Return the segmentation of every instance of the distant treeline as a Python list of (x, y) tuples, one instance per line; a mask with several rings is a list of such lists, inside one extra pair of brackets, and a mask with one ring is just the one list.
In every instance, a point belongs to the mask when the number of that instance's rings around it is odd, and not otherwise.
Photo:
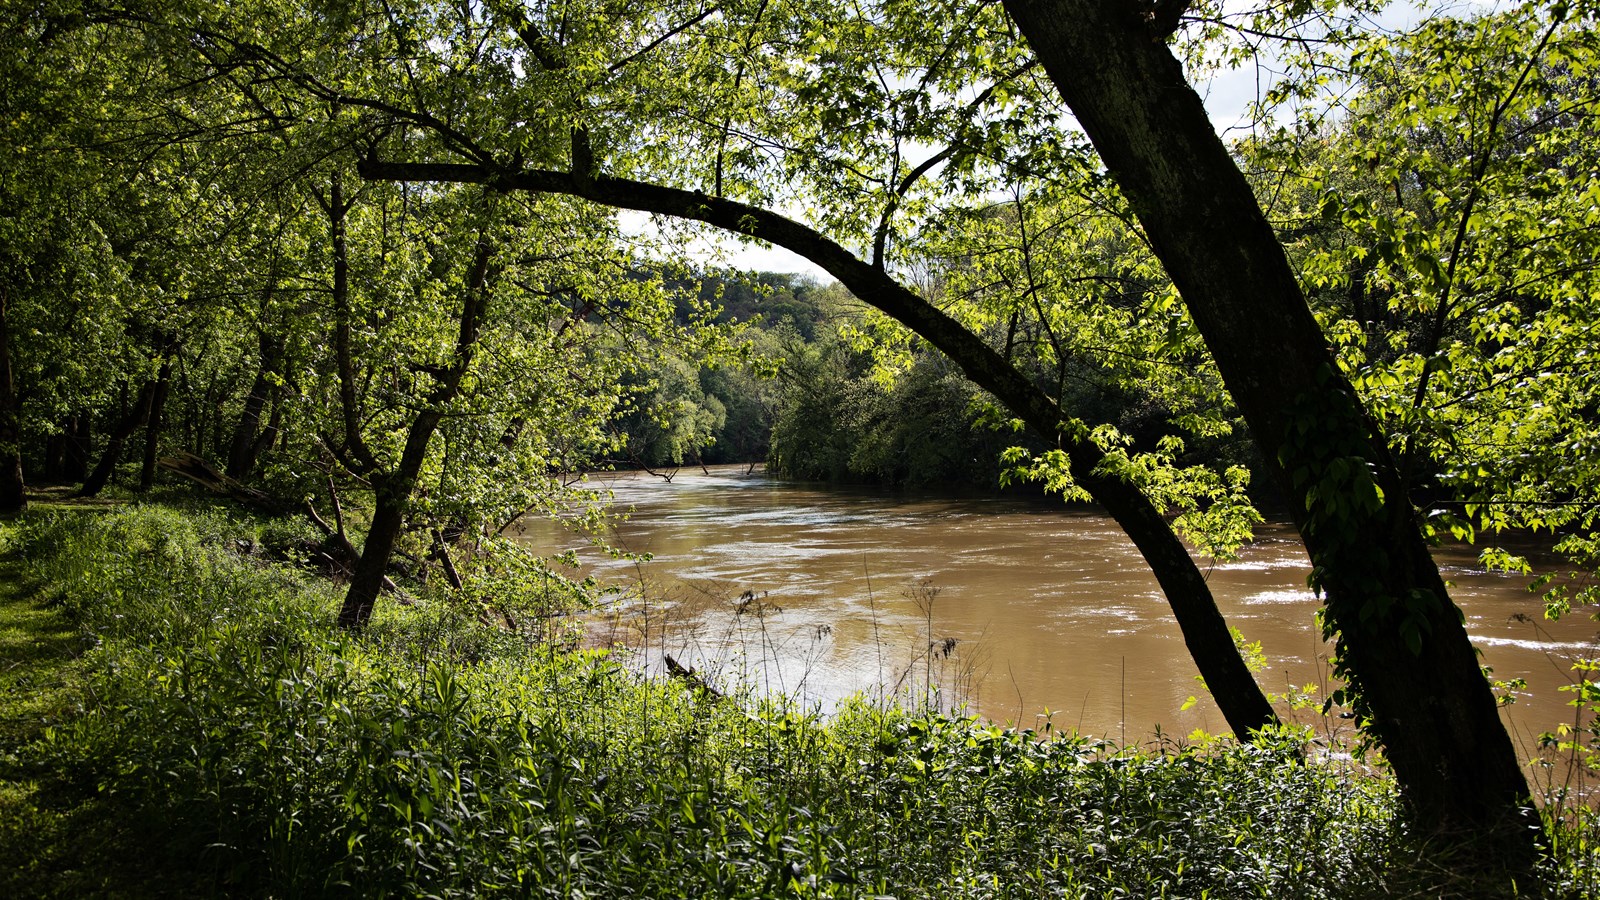
[[(762, 272), (743, 278), (708, 276), (678, 294), (680, 320), (687, 322), (708, 305), (715, 306), (718, 323), (743, 325), (741, 350), (703, 365), (669, 352), (657, 356), (651, 368), (631, 378), (632, 402), (616, 423), (626, 450), (614, 464), (652, 468), (766, 461), (774, 475), (794, 480), (996, 489), (1004, 482), (1002, 455), (1008, 447), (1044, 450), (1031, 435), (1013, 428), (1008, 418), (949, 358), (900, 332), (875, 328), (869, 310), (836, 284), (824, 285), (802, 275)], [(1184, 437), (1190, 459), (1220, 465), (1253, 463), (1246, 442), (1189, 433), (1156, 391), (1115, 376), (1085, 357), (1062, 372), (1037, 373), (1040, 382), (1060, 380), (1073, 408), (1095, 423), (1111, 423), (1141, 451), (1153, 450), (1164, 435)]]

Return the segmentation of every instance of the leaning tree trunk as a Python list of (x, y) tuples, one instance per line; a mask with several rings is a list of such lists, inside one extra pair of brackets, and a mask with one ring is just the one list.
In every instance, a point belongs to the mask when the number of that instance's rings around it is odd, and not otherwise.
[[(840, 280), (854, 294), (904, 324), (952, 358), (974, 382), (995, 395), (1046, 440), (1067, 449), (1073, 478), (1103, 506), (1134, 541), (1160, 582), (1192, 656), (1231, 728), (1242, 738), (1279, 720), (1242, 658), (1205, 579), (1161, 513), (1137, 487), (1099, 471), (1105, 455), (1088, 440), (1087, 429), (991, 347), (938, 308), (888, 276), (880, 265), (870, 264), (819, 233), (781, 215), (719, 196), (605, 176), (598, 165), (585, 127), (572, 128), (568, 171), (504, 168), (483, 164), (390, 164), (370, 153), (357, 164), (362, 177), (377, 180), (491, 183), (498, 188), (573, 195), (611, 206), (701, 221), (730, 232), (771, 242), (809, 259)], [(539, 31), (520, 18), (513, 24), (535, 63), (549, 70), (565, 66)]]
[[(272, 426), (262, 429), (262, 417), (276, 392), (273, 375), (277, 371), (278, 361), (282, 354), (282, 341), (273, 339), (264, 334), (259, 339), (260, 367), (245, 401), (231, 439), (226, 471), (228, 477), (242, 481), (248, 478), (273, 435)], [(274, 417), (277, 410), (275, 403), (273, 409)]]
[(375, 506), (370, 527), (362, 546), (362, 551), (351, 575), (349, 586), (338, 617), (339, 626), (349, 629), (361, 629), (369, 622), (385, 580), (389, 561), (404, 524), (405, 507), (416, 478), (407, 483), (400, 477), (374, 480)]
[(1337, 635), (1342, 672), (1367, 731), (1381, 742), (1409, 808), (1421, 825), (1453, 840), (1476, 837), (1493, 840), (1522, 860), (1531, 857), (1538, 819), (1530, 814), (1528, 788), (1458, 609), (1449, 599), (1383, 437), (1338, 368), (1279, 242), (1196, 95), (1146, 9), (1128, 0), (1004, 0), (1009, 10), (1128, 199), (1199, 328), (1280, 489), (1293, 500), (1296, 523), (1311, 556), (1329, 631)]
[(1231, 729), (1242, 738), (1279, 720), (1241, 656), (1205, 578), (1160, 511), (1133, 483), (1100, 472), (1105, 456), (1088, 438), (1088, 429), (980, 337), (884, 272), (807, 226), (767, 210), (725, 198), (593, 173), (575, 140), (573, 172), (528, 169), (509, 174), (477, 164), (392, 163), (369, 158), (361, 162), (362, 177), (376, 180), (490, 183), (532, 192), (569, 194), (607, 205), (693, 220), (781, 246), (813, 262), (839, 280), (855, 296), (895, 319), (953, 359), (973, 382), (991, 393), (1045, 440), (1067, 451), (1075, 481), (1103, 506), (1136, 545), (1159, 582), (1192, 657)]
[(0, 512), (13, 512), (23, 510), (26, 505), (25, 484), (22, 465), (20, 417), (17, 402), (10, 348), (6, 293), (0, 290)]
[(142, 387), (130, 410), (119, 419), (109, 435), (107, 445), (94, 469), (85, 480), (76, 495), (81, 498), (94, 497), (106, 486), (114, 469), (122, 454), (127, 439), (147, 421), (156, 385), (155, 380), (150, 380)]
[(375, 499), (373, 517), (338, 617), (338, 624), (349, 629), (361, 629), (368, 623), (383, 587), (389, 562), (405, 521), (405, 512), (426, 457), (427, 447), (443, 416), (436, 408), (420, 412), (408, 432), (406, 446), (399, 464), (392, 474), (372, 477)]

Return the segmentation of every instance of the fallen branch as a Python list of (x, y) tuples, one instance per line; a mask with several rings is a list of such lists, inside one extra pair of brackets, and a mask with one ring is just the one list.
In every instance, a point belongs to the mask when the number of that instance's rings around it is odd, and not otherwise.
[(669, 654), (663, 654), (664, 661), (670, 676), (683, 680), (706, 693), (711, 699), (719, 701), (725, 699), (725, 695), (714, 687), (692, 667), (685, 667)]
[(437, 526), (430, 529), (432, 538), (434, 542), (434, 555), (442, 564), (447, 581), (454, 590), (461, 590), (464, 583), (455, 566), (444, 537), (441, 531)]
[(292, 504), (254, 488), (248, 486), (224, 474), (203, 458), (191, 453), (184, 452), (176, 455), (159, 459), (158, 465), (197, 484), (214, 493), (226, 496), (245, 504), (273, 514), (283, 514), (293, 510)]

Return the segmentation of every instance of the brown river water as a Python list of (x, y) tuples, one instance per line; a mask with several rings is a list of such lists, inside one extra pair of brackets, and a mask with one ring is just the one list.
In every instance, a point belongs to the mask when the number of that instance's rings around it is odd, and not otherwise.
[[(584, 554), (588, 570), (625, 589), (610, 613), (590, 630), (597, 640), (635, 648), (641, 664), (659, 672), (668, 654), (725, 687), (749, 686), (827, 708), (854, 692), (921, 700), (934, 685), (936, 702), (1023, 727), (1040, 727), (1047, 710), (1053, 727), (1132, 743), (1228, 729), (1200, 682), (1158, 586), (1131, 543), (1107, 516), (1042, 500), (958, 498), (778, 482), (739, 466), (681, 470), (671, 480), (635, 473), (593, 476), (591, 485), (612, 491), (616, 511), (631, 511), (608, 537), (619, 548), (653, 557), (638, 563)], [(1532, 758), (1539, 733), (1575, 718), (1568, 704), (1574, 659), (1596, 656), (1596, 622), (1577, 612), (1556, 623), (1545, 621), (1524, 577), (1483, 572), (1471, 547), (1449, 547), (1435, 553), (1474, 641), (1497, 679), (1526, 679), (1505, 714), (1521, 755)], [(1258, 679), (1267, 691), (1281, 693), (1310, 686), (1319, 698), (1331, 690), (1327, 647), (1318, 634), (1305, 554), (1288, 525), (1267, 524), (1236, 561), (1211, 565), (1208, 578), (1224, 615), (1266, 658)], [(584, 540), (550, 523), (534, 522), (523, 539), (542, 553), (584, 546)], [(1285, 714), (1336, 734), (1349, 733), (1347, 722), (1279, 704)]]

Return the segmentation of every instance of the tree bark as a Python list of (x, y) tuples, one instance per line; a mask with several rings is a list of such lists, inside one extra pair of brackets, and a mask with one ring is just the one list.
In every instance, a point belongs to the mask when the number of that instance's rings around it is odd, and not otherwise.
[(21, 420), (11, 358), (6, 292), (0, 289), (0, 512), (17, 512), (25, 508), (27, 504), (21, 452)]
[[(346, 629), (359, 630), (369, 622), (385, 580), (388, 564), (404, 524), (406, 505), (415, 482), (414, 476), (410, 481), (398, 476), (374, 478), (375, 505), (373, 517), (338, 617), (338, 624)], [(413, 435), (417, 432), (414, 424)]]
[(1315, 583), (1324, 596), (1327, 630), (1337, 636), (1340, 667), (1366, 731), (1381, 742), (1411, 812), (1422, 826), (1449, 839), (1491, 839), (1521, 858), (1531, 858), (1538, 820), (1531, 812), (1528, 788), (1458, 609), (1451, 601), (1409, 503), (1386, 442), (1337, 366), (1276, 237), (1176, 59), (1136, 5), (1126, 0), (1005, 0), (1006, 6), (1125, 194), (1204, 337), (1280, 488), (1293, 502), (1296, 523), (1312, 559)]
[(248, 478), (261, 454), (272, 439), (273, 427), (261, 428), (261, 419), (269, 403), (273, 403), (274, 420), (277, 412), (273, 375), (277, 370), (282, 352), (282, 343), (264, 334), (259, 339), (260, 366), (244, 404), (232, 437), (226, 470), (227, 477), (242, 481)]
[(164, 412), (171, 386), (172, 360), (169, 356), (160, 367), (151, 399), (149, 412), (145, 426), (145, 443), (138, 488), (139, 492), (146, 492), (153, 486), (159, 453), (159, 446), (165, 417)]

